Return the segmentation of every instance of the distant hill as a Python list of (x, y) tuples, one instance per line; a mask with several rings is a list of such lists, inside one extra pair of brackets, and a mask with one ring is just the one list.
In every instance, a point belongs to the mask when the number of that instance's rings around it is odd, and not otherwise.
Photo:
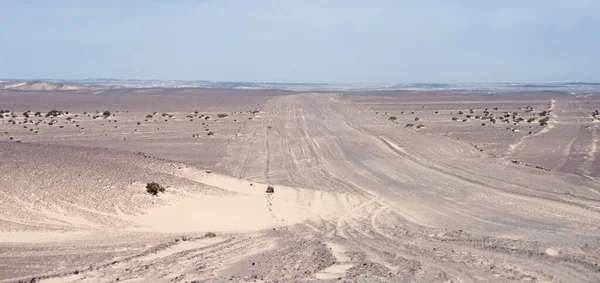
[(87, 89), (87, 87), (73, 84), (57, 83), (52, 82), (36, 81), (0, 81), (0, 89), (14, 90), (23, 91), (43, 91), (66, 90), (76, 90)]

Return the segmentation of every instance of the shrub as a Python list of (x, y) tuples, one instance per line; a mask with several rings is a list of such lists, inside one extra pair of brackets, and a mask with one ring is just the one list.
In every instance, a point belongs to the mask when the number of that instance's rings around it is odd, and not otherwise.
[(154, 117), (151, 115), (146, 115), (146, 118), (150, 119)]
[(408, 123), (410, 124), (406, 124), (405, 127), (414, 127), (414, 124)]
[(56, 110), (52, 110), (50, 111), (45, 115), (46, 117), (55, 116), (61, 115), (64, 113), (61, 111)]
[(270, 193), (270, 194), (274, 193), (274, 187), (272, 186), (268, 186), (266, 190), (266, 193)]
[(393, 121), (397, 120), (397, 117), (395, 116), (391, 116), (387, 119)]
[(146, 191), (151, 194), (155, 196), (160, 192), (164, 193), (165, 192), (165, 188), (155, 182), (150, 182), (152, 183), (147, 183), (146, 187)]
[(416, 127), (417, 129), (424, 128), (426, 127), (422, 124), (421, 124)]
[(213, 232), (208, 232), (203, 236), (207, 238), (212, 238), (216, 237), (216, 234)]
[(220, 118), (224, 118), (229, 116), (226, 114), (220, 114), (216, 115)]
[(421, 119), (419, 117), (415, 117), (414, 119), (415, 121), (419, 121)]
[(105, 117), (107, 117), (111, 115), (111, 112), (107, 110), (105, 111), (101, 114)]

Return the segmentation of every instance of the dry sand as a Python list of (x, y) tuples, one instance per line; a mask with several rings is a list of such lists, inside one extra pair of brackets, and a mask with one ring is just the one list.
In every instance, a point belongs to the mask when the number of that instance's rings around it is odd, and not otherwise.
[[(405, 91), (352, 93), (347, 94), (185, 89), (125, 89), (34, 92), (0, 91), (0, 109), (10, 109), (0, 123), (0, 281), (85, 282), (300, 281), (398, 282), (503, 282), (507, 281), (596, 282), (600, 281), (600, 164), (597, 151), (600, 122), (590, 114), (600, 107), (600, 94), (579, 95), (556, 92), (489, 94), (418, 93)], [(166, 186), (165, 192), (152, 197), (144, 188), (149, 181)], [(56, 117), (45, 117), (51, 109), (65, 111)], [(264, 192), (269, 185), (276, 187), (273, 195)], [(547, 125), (539, 124), (547, 116)]]

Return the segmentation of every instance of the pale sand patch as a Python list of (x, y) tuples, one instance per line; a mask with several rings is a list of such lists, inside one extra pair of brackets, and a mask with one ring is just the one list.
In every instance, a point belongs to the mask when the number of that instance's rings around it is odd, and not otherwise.
[[(276, 186), (274, 195), (265, 193), (267, 184), (253, 183), (252, 187), (248, 181), (215, 174), (208, 174), (196, 169), (184, 168), (179, 171), (188, 178), (233, 193), (221, 196), (197, 194), (184, 199), (169, 195), (171, 204), (147, 210), (145, 214), (134, 216), (123, 216), (123, 218), (140, 225), (127, 230), (150, 232), (172, 233), (216, 231), (221, 232), (246, 232), (281, 226), (292, 225), (310, 219), (331, 218), (343, 211), (343, 204), (339, 201), (343, 196), (320, 191), (282, 186)], [(312, 194), (314, 201), (307, 203), (298, 202), (300, 194)]]
[(528, 238), (524, 235), (510, 234), (506, 234), (504, 235), (498, 235), (499, 238), (503, 238), (513, 240), (524, 240)]
[(560, 249), (552, 248), (547, 248), (545, 251), (547, 255), (553, 256), (555, 257), (559, 255)]
[(266, 228), (276, 224), (265, 205), (264, 197), (238, 196), (222, 196), (198, 195), (188, 199), (181, 199), (169, 205), (148, 209), (145, 215), (131, 216), (125, 216), (128, 220), (138, 223), (142, 227), (130, 228), (130, 230), (148, 232), (178, 233), (185, 232), (203, 232), (207, 231), (234, 232), (249, 231)]
[(336, 264), (327, 268), (316, 274), (316, 278), (319, 279), (329, 279), (342, 278), (344, 277), (347, 270), (353, 267), (353, 265), (351, 264)]
[(66, 276), (60, 277), (49, 278), (40, 280), (40, 282), (47, 283), (57, 283), (72, 282), (76, 282), (84, 278), (83, 272), (79, 274), (74, 274)]
[(330, 248), (333, 254), (337, 261), (337, 263), (319, 272), (315, 275), (317, 279), (330, 279), (341, 278), (345, 277), (345, 274), (347, 270), (353, 267), (353, 264), (346, 264), (351, 258), (346, 254), (347, 250), (341, 245), (336, 244), (332, 243), (326, 243)]

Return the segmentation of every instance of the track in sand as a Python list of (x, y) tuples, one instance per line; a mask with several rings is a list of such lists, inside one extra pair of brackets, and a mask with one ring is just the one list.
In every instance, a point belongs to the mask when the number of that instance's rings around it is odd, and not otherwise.
[[(114, 250), (113, 257), (81, 257), (87, 268), (76, 271), (53, 272), (41, 269), (48, 282), (148, 281), (235, 280), (337, 280), (448, 282), (534, 281), (595, 282), (600, 276), (600, 184), (585, 177), (518, 166), (507, 160), (486, 156), (465, 142), (406, 129), (334, 94), (309, 93), (272, 97), (262, 106), (261, 112), (243, 126), (228, 142), (227, 155), (216, 166), (212, 175), (192, 166), (152, 159), (157, 165), (145, 169), (158, 168), (166, 182), (177, 182), (176, 189), (186, 188), (166, 204), (154, 206), (147, 204), (136, 209), (146, 210), (145, 216), (134, 213), (103, 211), (120, 224), (72, 230), (87, 231), (97, 236), (41, 246), (37, 244), (2, 247), (4, 257), (17, 262), (26, 258), (28, 248), (37, 247), (60, 258), (56, 251), (84, 244), (90, 251), (104, 247)], [(218, 234), (217, 238), (204, 238), (202, 225), (174, 224), (146, 217), (180, 210), (191, 211), (194, 207), (192, 221), (196, 218)], [(224, 202), (239, 200), (226, 209), (212, 211), (205, 195), (218, 195)], [(257, 223), (256, 229), (229, 226), (237, 221)], [(32, 277), (34, 268), (2, 279)], [(275, 185), (276, 193), (269, 197), (263, 192), (267, 184)], [(128, 247), (126, 238), (130, 234), (139, 237)], [(223, 219), (221, 227), (205, 219)], [(105, 201), (125, 205), (117, 197)], [(54, 266), (51, 270), (68, 270), (66, 266)], [(186, 235), (184, 240), (173, 241), (177, 235)], [(226, 215), (227, 210), (235, 216), (229, 220)]]

